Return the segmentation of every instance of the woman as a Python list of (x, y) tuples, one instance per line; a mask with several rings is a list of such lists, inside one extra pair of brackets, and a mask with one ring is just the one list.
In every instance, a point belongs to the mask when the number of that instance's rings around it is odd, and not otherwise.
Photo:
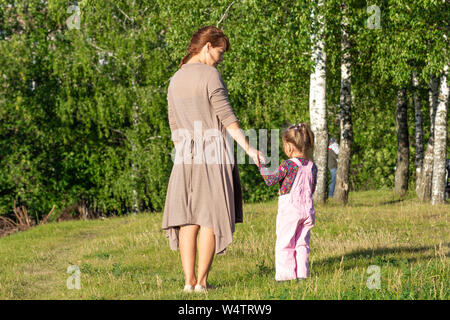
[[(185, 291), (205, 292), (207, 288), (207, 280), (214, 253), (222, 254), (231, 242), (236, 223), (242, 222), (242, 197), (239, 176), (236, 161), (224, 161), (225, 154), (233, 154), (233, 146), (226, 143), (227, 132), (242, 147), (258, 166), (262, 153), (250, 146), (240, 127), (228, 100), (228, 91), (216, 67), (223, 59), (223, 55), (230, 47), (229, 40), (220, 29), (213, 26), (207, 26), (200, 29), (193, 35), (188, 48), (188, 53), (181, 61), (179, 70), (171, 77), (168, 89), (168, 107), (169, 123), (177, 155), (172, 170), (167, 191), (162, 227), (166, 231), (172, 250), (180, 249), (181, 262), (185, 276)], [(215, 162), (205, 158), (205, 150), (213, 151)], [(198, 232), (198, 277), (195, 273), (195, 266)], [(220, 134), (211, 135), (212, 131)]]

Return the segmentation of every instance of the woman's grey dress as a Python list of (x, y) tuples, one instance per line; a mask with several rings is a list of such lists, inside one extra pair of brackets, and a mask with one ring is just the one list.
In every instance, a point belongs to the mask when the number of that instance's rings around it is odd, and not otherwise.
[(238, 170), (233, 151), (234, 145), (233, 139), (226, 132), (225, 128), (238, 120), (234, 114), (228, 100), (228, 91), (218, 70), (214, 67), (198, 62), (183, 65), (171, 78), (167, 94), (169, 122), (173, 141), (177, 141), (176, 154), (168, 186), (162, 224), (162, 229), (166, 230), (172, 251), (178, 249), (179, 226), (194, 224), (213, 228), (215, 236), (215, 250), (216, 254), (224, 253), (227, 247), (231, 242), (236, 223), (242, 222), (242, 195)]

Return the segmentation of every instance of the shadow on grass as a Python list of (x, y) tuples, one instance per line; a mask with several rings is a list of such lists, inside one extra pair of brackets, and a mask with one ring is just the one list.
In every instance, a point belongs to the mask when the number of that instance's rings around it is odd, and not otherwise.
[(380, 203), (380, 205), (389, 205), (398, 203), (403, 202), (406, 200), (409, 200), (407, 199), (396, 199), (398, 200), (385, 201)]
[[(352, 251), (343, 255), (335, 256), (329, 258), (316, 261), (313, 261), (313, 265), (314, 273), (321, 274), (332, 272), (340, 268), (342, 262), (342, 269), (347, 270), (359, 267), (367, 267), (371, 265), (386, 266), (384, 265), (397, 266), (407, 265), (413, 262), (430, 259), (435, 257), (435, 255), (423, 255), (422, 253), (430, 250), (434, 250), (436, 246), (422, 246), (420, 247), (403, 247), (368, 249)], [(419, 254), (421, 255), (410, 257), (406, 257), (402, 254)], [(443, 247), (449, 249), (450, 243), (444, 243)]]
[(353, 199), (344, 204), (344, 203), (338, 201), (333, 199), (328, 199), (326, 203), (319, 205), (325, 208), (341, 208), (345, 207), (354, 208), (363, 208), (361, 207), (371, 208), (381, 206), (395, 205), (396, 204), (409, 202), (414, 200), (414, 198), (409, 198), (405, 197), (406, 198), (383, 199), (379, 199), (375, 200), (362, 201), (359, 199)]
[(339, 201), (334, 198), (328, 198), (326, 203), (323, 205), (326, 207), (350, 207), (354, 208), (363, 207), (373, 207), (380, 206), (393, 205), (404, 202), (413, 201), (418, 198), (417, 197), (414, 190), (410, 190), (403, 196), (396, 194), (392, 191), (383, 190), (367, 191), (370, 193), (352, 191), (350, 192), (348, 202), (345, 204)]

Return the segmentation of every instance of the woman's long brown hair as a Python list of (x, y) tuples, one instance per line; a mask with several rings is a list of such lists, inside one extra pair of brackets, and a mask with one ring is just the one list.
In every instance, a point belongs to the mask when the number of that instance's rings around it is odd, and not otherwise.
[(212, 47), (223, 47), (225, 51), (229, 51), (230, 45), (228, 37), (224, 34), (222, 30), (214, 26), (206, 26), (197, 30), (192, 37), (189, 45), (187, 49), (188, 52), (185, 56), (180, 62), (179, 67), (188, 62), (191, 57), (199, 53), (206, 43), (209, 42), (211, 43)]

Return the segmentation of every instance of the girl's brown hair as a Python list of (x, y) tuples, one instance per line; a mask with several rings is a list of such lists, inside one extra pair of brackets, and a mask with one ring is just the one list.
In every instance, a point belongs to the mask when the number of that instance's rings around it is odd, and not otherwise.
[(209, 42), (211, 43), (212, 47), (223, 47), (225, 51), (229, 51), (230, 45), (228, 37), (224, 34), (222, 30), (214, 26), (206, 26), (197, 30), (192, 37), (189, 45), (187, 49), (188, 52), (184, 58), (180, 61), (179, 67), (188, 62), (191, 57), (199, 53), (206, 43)]
[(282, 135), (282, 140), (284, 144), (288, 142), (293, 144), (296, 149), (308, 158), (312, 159), (312, 154), (314, 147), (314, 134), (311, 130), (307, 123), (298, 123), (300, 124), (295, 124), (285, 129)]

